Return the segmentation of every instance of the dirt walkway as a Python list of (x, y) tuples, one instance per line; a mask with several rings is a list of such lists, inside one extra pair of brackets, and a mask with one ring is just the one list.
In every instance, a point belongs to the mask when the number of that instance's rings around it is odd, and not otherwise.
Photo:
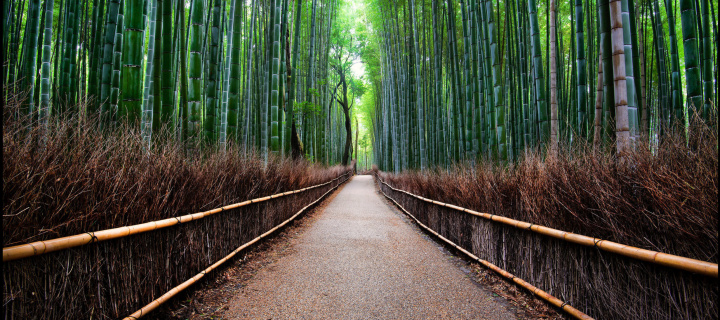
[(295, 239), (293, 252), (261, 270), (232, 300), (223, 318), (278, 319), (311, 319), (316, 318), (353, 319), (381, 318), (426, 319), (435, 318), (510, 319), (514, 318), (501, 301), (472, 281), (447, 258), (432, 241), (424, 237), (398, 215), (391, 210), (375, 191), (371, 176), (356, 176), (342, 190), (319, 216), (315, 223)]

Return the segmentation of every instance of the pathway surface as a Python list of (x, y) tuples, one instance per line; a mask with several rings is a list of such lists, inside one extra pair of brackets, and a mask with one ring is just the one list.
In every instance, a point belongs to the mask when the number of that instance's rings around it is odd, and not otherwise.
[(295, 239), (293, 252), (261, 270), (231, 301), (224, 317), (234, 319), (314, 319), (318, 318), (343, 319), (513, 319), (514, 317), (501, 302), (470, 279), (448, 259), (433, 241), (425, 237), (399, 214), (393, 211), (377, 192), (371, 176), (355, 176), (327, 206), (310, 227)]

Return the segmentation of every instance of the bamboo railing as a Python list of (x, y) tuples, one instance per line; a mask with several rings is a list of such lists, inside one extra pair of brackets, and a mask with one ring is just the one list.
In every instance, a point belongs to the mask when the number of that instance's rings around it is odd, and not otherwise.
[[(280, 224), (250, 241), (242, 245), (223, 258), (219, 260), (201, 272), (177, 286), (167, 292), (132, 314), (124, 318), (124, 320), (130, 320), (139, 319), (158, 307), (202, 278), (208, 273), (218, 267), (241, 251), (281, 228), (293, 220), (306, 210), (321, 200), (331, 192), (333, 191), (350, 178), (346, 178), (314, 201), (301, 209), (292, 216)], [(344, 174), (339, 177), (327, 183), (330, 183), (348, 174)]]
[(214, 214), (248, 205), (303, 192), (312, 189), (324, 186), (333, 182), (349, 174), (345, 173), (338, 177), (324, 183), (300, 189), (249, 200), (201, 212), (139, 224), (68, 236), (54, 239), (7, 247), (3, 248), (3, 262), (6, 262), (66, 249), (80, 246), (92, 243), (125, 237), (132, 235), (160, 229), (192, 221), (201, 219)]
[[(384, 196), (393, 202), (399, 208), (416, 222), (420, 226), (437, 237), (465, 254), (472, 259), (519, 285), (578, 319), (585, 320), (592, 320), (593, 318), (571, 306), (567, 303), (538, 288), (489, 262), (476, 256), (433, 230), (421, 222), (401, 205), (395, 200), (385, 193), (381, 188), (380, 190)], [(397, 191), (397, 190), (382, 182), (387, 186)]]
[(403, 190), (397, 189), (391, 186), (378, 177), (380, 182), (393, 190), (426, 202), (460, 211), (489, 220), (540, 234), (569, 242), (586, 246), (594, 246), (602, 250), (610, 252), (638, 260), (652, 263), (676, 269), (697, 273), (709, 277), (718, 278), (718, 264), (694, 259), (645, 249), (635, 247), (597, 238), (577, 234), (509, 218), (502, 216), (480, 212), (422, 197)]

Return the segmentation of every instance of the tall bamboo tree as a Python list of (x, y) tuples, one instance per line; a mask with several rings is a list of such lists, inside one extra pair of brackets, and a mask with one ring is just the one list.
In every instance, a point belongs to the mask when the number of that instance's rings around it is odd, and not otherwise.
[(125, 0), (125, 21), (123, 54), (122, 103), (118, 112), (118, 117), (125, 119), (131, 123), (135, 122), (141, 118), (142, 106), (142, 80), (143, 48), (145, 27), (143, 14), (145, 1), (141, 0)]

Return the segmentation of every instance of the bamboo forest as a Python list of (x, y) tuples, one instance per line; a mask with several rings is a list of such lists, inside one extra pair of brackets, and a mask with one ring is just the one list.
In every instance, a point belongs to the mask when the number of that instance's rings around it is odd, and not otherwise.
[(707, 319), (718, 318), (718, 71), (719, 61), (718, 0), (251, 0), (11, 0), (3, 2), (2, 91), (3, 113), (3, 309), (5, 319), (115, 318), (210, 319), (280, 318)]

